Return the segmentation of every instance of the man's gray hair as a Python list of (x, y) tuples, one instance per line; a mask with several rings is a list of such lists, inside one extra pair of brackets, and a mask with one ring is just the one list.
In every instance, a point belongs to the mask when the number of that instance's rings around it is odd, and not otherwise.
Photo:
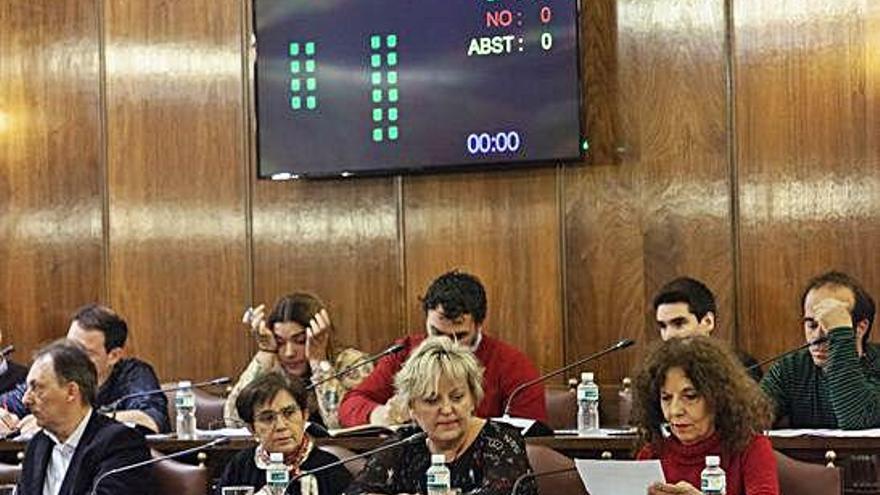
[(59, 339), (38, 350), (34, 355), (34, 361), (47, 357), (52, 360), (53, 370), (60, 385), (72, 382), (77, 384), (81, 393), (81, 401), (83, 405), (93, 405), (96, 399), (97, 387), (97, 374), (95, 366), (82, 346), (75, 342), (67, 339)]

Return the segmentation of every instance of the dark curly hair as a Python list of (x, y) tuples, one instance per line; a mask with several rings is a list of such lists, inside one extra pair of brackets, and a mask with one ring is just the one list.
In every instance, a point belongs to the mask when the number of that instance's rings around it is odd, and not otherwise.
[(711, 337), (696, 336), (657, 342), (649, 349), (648, 354), (638, 371), (634, 384), (634, 395), (632, 422), (638, 429), (643, 443), (651, 443), (656, 452), (662, 450), (662, 426), (666, 421), (661, 408), (660, 395), (669, 369), (680, 367), (713, 412), (715, 430), (720, 434), (722, 445), (730, 452), (741, 452), (750, 442), (754, 436), (769, 428), (773, 419), (773, 408), (771, 403), (725, 343)]
[(481, 282), (476, 276), (456, 270), (453, 270), (442, 275), (433, 281), (422, 300), (424, 313), (442, 306), (444, 316), (453, 320), (465, 314), (470, 314), (476, 324), (481, 324), (485, 318), (487, 310), (487, 301), (485, 289)]

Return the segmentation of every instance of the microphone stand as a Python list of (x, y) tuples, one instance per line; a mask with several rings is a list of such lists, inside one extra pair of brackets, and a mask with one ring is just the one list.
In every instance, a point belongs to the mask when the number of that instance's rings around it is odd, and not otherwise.
[(310, 383), (305, 387), (308, 392), (321, 384), (340, 377), (353, 370), (374, 362), (387, 355), (395, 353), (403, 350), (405, 346), (400, 343), (398, 343), (373, 356), (370, 356), (343, 369), (338, 371), (332, 375)]
[(306, 476), (312, 475), (343, 465), (349, 462), (367, 457), (380, 452), (422, 440), (427, 437), (427, 432), (419, 432), (403, 439), (369, 450), (365, 452), (332, 462), (311, 470), (301, 472), (288, 481), (288, 486), (295, 481)]
[(105, 414), (114, 413), (118, 408), (120, 403), (126, 400), (133, 398), (161, 393), (172, 392), (186, 388), (191, 388), (193, 389), (225, 384), (231, 382), (229, 377), (218, 378), (193, 384), (188, 387), (177, 386), (166, 388), (162, 388), (145, 391), (136, 392), (124, 395), (108, 404), (100, 407), (98, 412)]
[(607, 354), (633, 345), (635, 341), (631, 339), (623, 339), (610, 347), (598, 352), (594, 354), (578, 360), (557, 370), (547, 373), (527, 382), (522, 383), (513, 390), (506, 401), (503, 413), (503, 417), (509, 417), (509, 411), (514, 397), (522, 390), (526, 388), (581, 365), (587, 362), (598, 358)]
[(528, 472), (523, 474), (516, 478), (516, 479), (511, 490), (511, 495), (517, 495), (517, 491), (521, 482), (528, 478), (536, 478), (553, 475), (564, 473), (568, 472), (577, 471), (576, 467), (570, 467), (566, 468), (559, 469), (538, 473), (532, 472)]
[(172, 459), (199, 452), (229, 442), (229, 437), (221, 437), (205, 444), (194, 447), (169, 454), (151, 458), (146, 460), (112, 469), (105, 472), (96, 478), (90, 491), (90, 495), (95, 495), (99, 483), (104, 479), (109, 476), (134, 469), (155, 464), (164, 460)]
[(772, 357), (760, 362), (747, 367), (747, 371), (751, 371), (755, 369), (794, 353), (798, 352), (811, 346), (821, 344), (826, 342), (829, 340), (828, 336), (821, 336), (796, 348), (787, 351), (781, 354)]

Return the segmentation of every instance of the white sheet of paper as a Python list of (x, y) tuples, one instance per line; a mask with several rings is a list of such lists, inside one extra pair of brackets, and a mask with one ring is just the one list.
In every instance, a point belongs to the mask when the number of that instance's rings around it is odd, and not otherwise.
[(589, 460), (575, 459), (578, 472), (590, 495), (646, 495), (648, 486), (655, 482), (665, 482), (660, 460), (632, 461), (598, 460)]

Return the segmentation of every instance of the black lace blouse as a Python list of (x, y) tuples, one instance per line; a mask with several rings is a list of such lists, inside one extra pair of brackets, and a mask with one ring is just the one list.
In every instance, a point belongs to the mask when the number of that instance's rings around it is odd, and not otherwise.
[[(451, 473), (452, 488), (460, 489), (463, 495), (509, 495), (515, 481), (520, 476), (530, 471), (524, 440), (517, 429), (509, 425), (487, 421), (474, 441), (459, 457), (447, 465)], [(426, 493), (426, 473), (430, 465), (431, 454), (425, 442), (421, 441), (380, 452), (372, 456), (344, 493), (348, 495), (371, 493), (395, 494), (404, 493)], [(537, 495), (534, 481), (530, 479), (520, 483), (516, 495)], [(420, 432), (418, 427), (405, 427), (385, 443), (390, 443)]]

